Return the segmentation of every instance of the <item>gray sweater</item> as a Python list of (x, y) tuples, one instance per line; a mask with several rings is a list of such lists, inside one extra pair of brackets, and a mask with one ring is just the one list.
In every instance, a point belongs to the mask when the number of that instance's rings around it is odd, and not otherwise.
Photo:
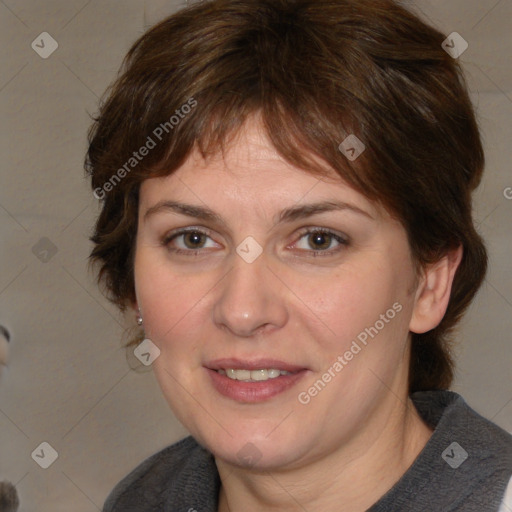
[[(428, 442), (413, 464), (395, 485), (366, 512), (498, 512), (508, 483), (512, 475), (512, 436), (471, 409), (458, 394), (448, 391), (415, 392), (411, 397), (420, 414), (435, 430)], [(213, 456), (190, 436), (154, 454), (144, 461), (115, 486), (105, 502), (103, 512), (216, 512), (220, 485), (220, 480)]]

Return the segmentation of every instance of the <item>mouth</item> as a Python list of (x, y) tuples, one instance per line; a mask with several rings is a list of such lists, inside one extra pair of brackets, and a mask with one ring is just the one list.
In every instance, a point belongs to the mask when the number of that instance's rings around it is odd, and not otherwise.
[(229, 369), (218, 369), (217, 372), (221, 375), (226, 375), (229, 379), (245, 382), (261, 382), (276, 378), (282, 375), (291, 375), (295, 373), (277, 369), (260, 369), (252, 370), (228, 368)]
[(308, 372), (308, 368), (273, 359), (261, 359), (250, 361), (245, 361), (237, 359), (222, 359), (209, 362), (204, 366), (209, 372), (214, 389), (222, 395), (238, 402), (247, 403), (263, 402), (291, 388)]

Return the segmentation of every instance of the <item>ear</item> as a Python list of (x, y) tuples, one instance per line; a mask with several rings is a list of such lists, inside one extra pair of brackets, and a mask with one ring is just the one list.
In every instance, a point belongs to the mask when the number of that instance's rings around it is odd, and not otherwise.
[(409, 327), (409, 330), (415, 333), (424, 333), (438, 326), (445, 314), (450, 298), (452, 285), (455, 273), (462, 259), (463, 251), (462, 245), (457, 248), (450, 251), (442, 259), (426, 268), (416, 291), (415, 303)]

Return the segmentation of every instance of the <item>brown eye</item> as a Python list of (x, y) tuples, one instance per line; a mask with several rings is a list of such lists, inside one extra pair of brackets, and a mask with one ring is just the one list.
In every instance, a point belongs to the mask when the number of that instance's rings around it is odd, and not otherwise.
[(165, 236), (162, 241), (162, 245), (166, 247), (169, 251), (181, 254), (198, 255), (201, 250), (215, 247), (215, 244), (208, 233), (196, 228), (190, 229), (182, 229)]
[(183, 239), (185, 245), (190, 249), (194, 249), (201, 248), (204, 243), (206, 238), (204, 234), (199, 232), (188, 232), (182, 235)]
[(316, 250), (318, 249), (323, 250), (328, 249), (331, 244), (333, 236), (327, 233), (317, 232), (319, 233), (312, 233), (309, 235), (309, 244), (311, 248)]
[(349, 244), (348, 239), (338, 234), (328, 230), (322, 229), (311, 230), (311, 229), (302, 233), (295, 247), (307, 255), (318, 256), (323, 255), (327, 256), (335, 254), (341, 251), (346, 246)]

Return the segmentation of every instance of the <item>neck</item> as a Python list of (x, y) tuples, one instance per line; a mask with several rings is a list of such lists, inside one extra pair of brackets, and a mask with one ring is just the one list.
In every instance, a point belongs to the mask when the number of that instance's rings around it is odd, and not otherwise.
[(217, 465), (222, 483), (219, 498), (218, 512), (233, 512), (241, 510), (248, 512), (258, 512), (264, 510), (285, 512), (303, 510), (323, 512), (364, 512), (392, 487), (409, 468), (430, 438), (432, 431), (420, 418), (412, 402), (407, 398), (407, 408), (402, 404), (382, 423), (377, 423), (379, 428), (366, 427), (349, 446), (343, 446), (322, 458), (303, 466), (290, 469), (264, 470), (242, 469), (217, 459)]

